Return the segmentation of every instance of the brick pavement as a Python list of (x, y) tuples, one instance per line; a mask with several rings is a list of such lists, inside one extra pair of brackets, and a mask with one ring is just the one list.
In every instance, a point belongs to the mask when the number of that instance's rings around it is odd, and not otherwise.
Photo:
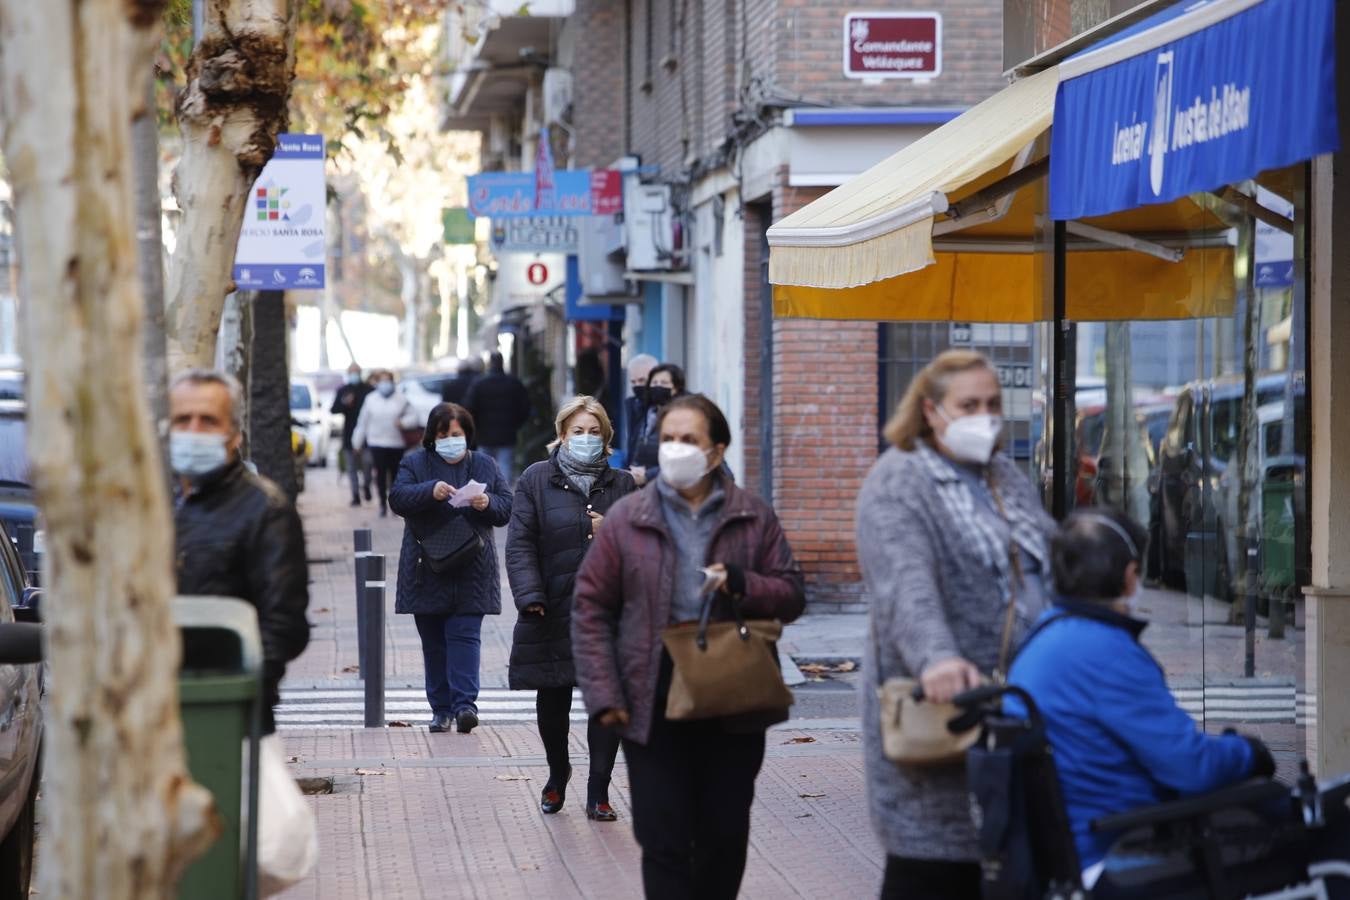
[[(543, 817), (536, 804), (548, 771), (536, 731), (529, 725), (483, 725), (471, 735), (432, 735), (423, 728), (288, 730), (281, 735), (296, 774), (333, 776), (334, 794), (310, 798), (320, 827), (321, 860), (317, 873), (283, 895), (288, 900), (344, 900), (348, 898), (631, 898), (641, 896), (639, 852), (633, 838), (626, 769), (621, 755), (610, 797), (622, 819), (613, 825), (588, 822), (582, 812), (587, 765), (584, 729), (574, 727), (570, 747), (576, 770), (567, 807), (557, 816)], [(753, 814), (752, 838), (743, 898), (863, 897), (877, 893), (884, 857), (868, 826), (859, 735), (852, 720), (807, 722), (810, 727), (771, 730)], [(377, 519), (370, 506), (351, 510), (330, 472), (312, 469), (301, 503), (312, 561), (311, 618), (315, 626), (309, 650), (289, 668), (285, 687), (355, 683), (356, 642), (352, 595), (351, 530), (371, 526), (375, 551), (387, 554), (388, 573), (396, 570), (401, 521)], [(392, 588), (386, 652), (390, 683), (420, 684), (421, 651), (409, 616), (392, 616)], [(484, 686), (504, 686), (513, 615), (507, 595), (506, 614), (484, 620)]]

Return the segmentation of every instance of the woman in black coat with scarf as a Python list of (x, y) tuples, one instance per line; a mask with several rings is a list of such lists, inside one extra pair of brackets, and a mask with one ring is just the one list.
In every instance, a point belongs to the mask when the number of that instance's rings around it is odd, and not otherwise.
[[(541, 794), (541, 810), (549, 815), (562, 809), (571, 772), (568, 751), (568, 732), (575, 676), (570, 635), (570, 621), (575, 574), (612, 504), (637, 489), (631, 474), (608, 467), (613, 428), (601, 403), (584, 395), (563, 404), (556, 419), (557, 439), (551, 446), (549, 459), (530, 466), (517, 483), (506, 547), (508, 578), (519, 614), (510, 659), (510, 688), (535, 689), (537, 722), (551, 774)], [(618, 817), (608, 802), (608, 788), (620, 741), (616, 733), (591, 719), (587, 732), (590, 760), (586, 817), (599, 821), (613, 821)]]
[[(447, 732), (453, 723), (460, 733), (469, 733), (478, 723), (476, 700), (479, 692), (482, 618), (501, 613), (500, 582), (493, 530), (509, 522), (512, 505), (510, 489), (495, 461), (484, 453), (468, 450), (474, 439), (474, 418), (460, 405), (443, 403), (436, 406), (429, 415), (422, 448), (403, 457), (389, 500), (390, 509), (406, 520), (400, 555), (395, 613), (413, 615), (423, 645), (426, 691), (433, 714), (430, 731)], [(453, 500), (472, 480), (487, 487), (462, 508), (451, 505)], [(451, 565), (447, 547), (469, 545), (466, 558)]]

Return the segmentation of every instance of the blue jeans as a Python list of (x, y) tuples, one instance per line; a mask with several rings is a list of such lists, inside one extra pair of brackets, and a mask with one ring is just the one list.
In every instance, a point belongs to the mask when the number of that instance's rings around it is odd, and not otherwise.
[(509, 484), (514, 484), (514, 466), (515, 448), (513, 444), (509, 446), (481, 446), (481, 450), (495, 460), (504, 477)]
[(454, 716), (465, 710), (477, 712), (476, 702), (480, 688), (481, 615), (418, 615), (414, 617), (423, 648), (427, 699), (435, 716)]

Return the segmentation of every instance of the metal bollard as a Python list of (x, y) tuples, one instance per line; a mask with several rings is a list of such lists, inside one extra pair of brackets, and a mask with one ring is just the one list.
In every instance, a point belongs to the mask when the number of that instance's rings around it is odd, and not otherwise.
[(364, 562), (372, 553), (372, 538), (370, 529), (354, 529), (354, 545), (355, 595), (358, 648), (358, 665), (360, 677), (364, 678), (364, 671), (366, 647), (365, 586)]
[(366, 559), (364, 570), (367, 578), (365, 589), (366, 650), (362, 665), (364, 673), (364, 700), (365, 728), (385, 727), (384, 704), (384, 623), (385, 601), (385, 559), (383, 555), (371, 553)]

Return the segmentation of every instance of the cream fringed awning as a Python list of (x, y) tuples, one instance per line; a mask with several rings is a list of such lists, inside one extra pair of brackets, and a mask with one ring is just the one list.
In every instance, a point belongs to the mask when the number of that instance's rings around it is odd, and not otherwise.
[(948, 196), (1004, 165), (1051, 126), (1059, 74), (1053, 68), (1013, 84), (865, 172), (772, 226), (768, 232), (770, 255), (769, 277), (772, 284), (836, 290), (857, 287), (918, 270), (935, 263), (932, 241), (934, 218), (948, 211)]

